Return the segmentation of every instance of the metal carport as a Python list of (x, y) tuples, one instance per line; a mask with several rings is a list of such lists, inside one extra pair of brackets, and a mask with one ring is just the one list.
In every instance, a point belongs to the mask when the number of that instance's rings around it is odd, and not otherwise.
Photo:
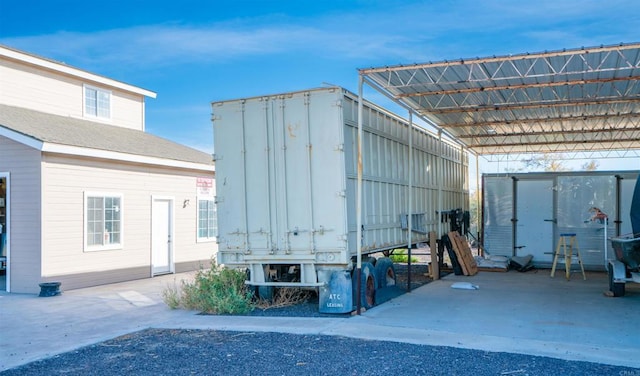
[[(513, 155), (536, 153), (587, 153), (592, 156), (609, 157), (639, 157), (640, 144), (640, 43), (616, 45), (522, 54), (359, 69), (359, 96), (362, 104), (364, 82), (409, 111), (410, 122), (414, 115), (436, 129), (440, 135), (448, 136), (477, 157), (498, 158)], [(359, 170), (359, 182), (363, 178)]]
[(361, 80), (408, 109), (428, 123), (447, 134), (476, 155), (500, 155), (530, 153), (616, 151), (626, 156), (630, 149), (640, 149), (640, 43), (547, 52), (446, 61), (363, 69), (359, 70)]

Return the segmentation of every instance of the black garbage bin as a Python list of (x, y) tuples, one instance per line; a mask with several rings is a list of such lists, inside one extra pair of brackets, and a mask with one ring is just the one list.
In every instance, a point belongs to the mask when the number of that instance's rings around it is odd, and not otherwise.
[(61, 294), (60, 288), (61, 282), (43, 282), (45, 283), (40, 283), (39, 285), (41, 289), (39, 295), (39, 297), (47, 297), (56, 296)]

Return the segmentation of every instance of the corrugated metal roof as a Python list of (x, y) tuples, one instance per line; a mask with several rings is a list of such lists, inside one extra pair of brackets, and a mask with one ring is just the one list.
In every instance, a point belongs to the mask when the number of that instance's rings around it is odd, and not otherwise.
[(407, 106), (479, 155), (640, 149), (640, 43), (557, 51), (387, 67), (358, 70), (367, 83)]
[(74, 118), (55, 115), (17, 107), (0, 104), (0, 126), (41, 142), (107, 151), (186, 162), (209, 165), (213, 165), (212, 156), (208, 154), (157, 136), (141, 131)]

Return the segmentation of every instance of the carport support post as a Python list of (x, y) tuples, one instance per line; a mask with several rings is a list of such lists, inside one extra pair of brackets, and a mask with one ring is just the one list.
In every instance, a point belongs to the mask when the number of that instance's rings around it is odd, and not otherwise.
[(409, 111), (409, 123), (408, 127), (409, 133), (409, 144), (408, 159), (409, 157), (408, 167), (409, 171), (408, 176), (409, 181), (408, 186), (408, 218), (407, 222), (408, 226), (408, 253), (408, 257), (407, 266), (408, 270), (407, 279), (407, 291), (411, 293), (411, 259), (412, 253), (411, 249), (412, 243), (412, 211), (413, 197), (412, 193), (413, 185), (413, 175), (412, 171), (413, 167), (413, 143), (412, 139), (413, 129), (412, 111)]
[(518, 222), (517, 216), (518, 194), (517, 186), (518, 178), (512, 175), (512, 216), (511, 220), (512, 226), (512, 257), (517, 255), (516, 249), (517, 243), (517, 220)]
[[(462, 181), (462, 187), (460, 191), (461, 208), (464, 212), (465, 209), (470, 209), (467, 201), (468, 201), (465, 197), (465, 187), (467, 188), (469, 187), (468, 182), (468, 174), (465, 175), (465, 159), (464, 157), (465, 149), (463, 145), (460, 145), (460, 178)], [(466, 237), (466, 233), (462, 233), (461, 235)], [(467, 191), (468, 193), (468, 188)]]
[(438, 237), (441, 237), (443, 235), (442, 228), (442, 219), (441, 217), (443, 209), (442, 210), (443, 200), (442, 194), (443, 174), (443, 167), (444, 169), (443, 156), (442, 131), (440, 128), (438, 131), (438, 138), (439, 142), (438, 146), (439, 152), (437, 169), (438, 169), (437, 175), (438, 177), (438, 192), (437, 190), (438, 198), (438, 209), (437, 213), (438, 233)]
[(480, 189), (480, 182), (479, 161), (479, 157), (476, 153), (475, 157), (476, 173), (476, 215), (477, 221), (476, 234), (474, 234), (477, 238), (479, 256), (484, 256), (484, 251), (483, 240), (480, 235), (483, 231), (484, 226), (483, 223), (483, 217), (484, 217), (482, 205), (483, 205), (483, 193)]
[(356, 263), (356, 312), (359, 316), (361, 312), (361, 291), (362, 287), (361, 278), (362, 250), (362, 220), (361, 216), (362, 186), (362, 176), (363, 172), (362, 161), (363, 119), (363, 76), (359, 74), (358, 93), (358, 117), (357, 170), (357, 181), (356, 204), (356, 250), (357, 248)]

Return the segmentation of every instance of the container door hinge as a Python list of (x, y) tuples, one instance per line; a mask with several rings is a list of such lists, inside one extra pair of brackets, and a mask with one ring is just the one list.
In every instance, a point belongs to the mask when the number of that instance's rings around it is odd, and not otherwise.
[(340, 191), (338, 191), (337, 194), (337, 196), (342, 197), (346, 197), (346, 191), (344, 190)]
[(344, 144), (340, 144), (336, 145), (336, 146), (334, 150), (339, 151), (344, 151)]

